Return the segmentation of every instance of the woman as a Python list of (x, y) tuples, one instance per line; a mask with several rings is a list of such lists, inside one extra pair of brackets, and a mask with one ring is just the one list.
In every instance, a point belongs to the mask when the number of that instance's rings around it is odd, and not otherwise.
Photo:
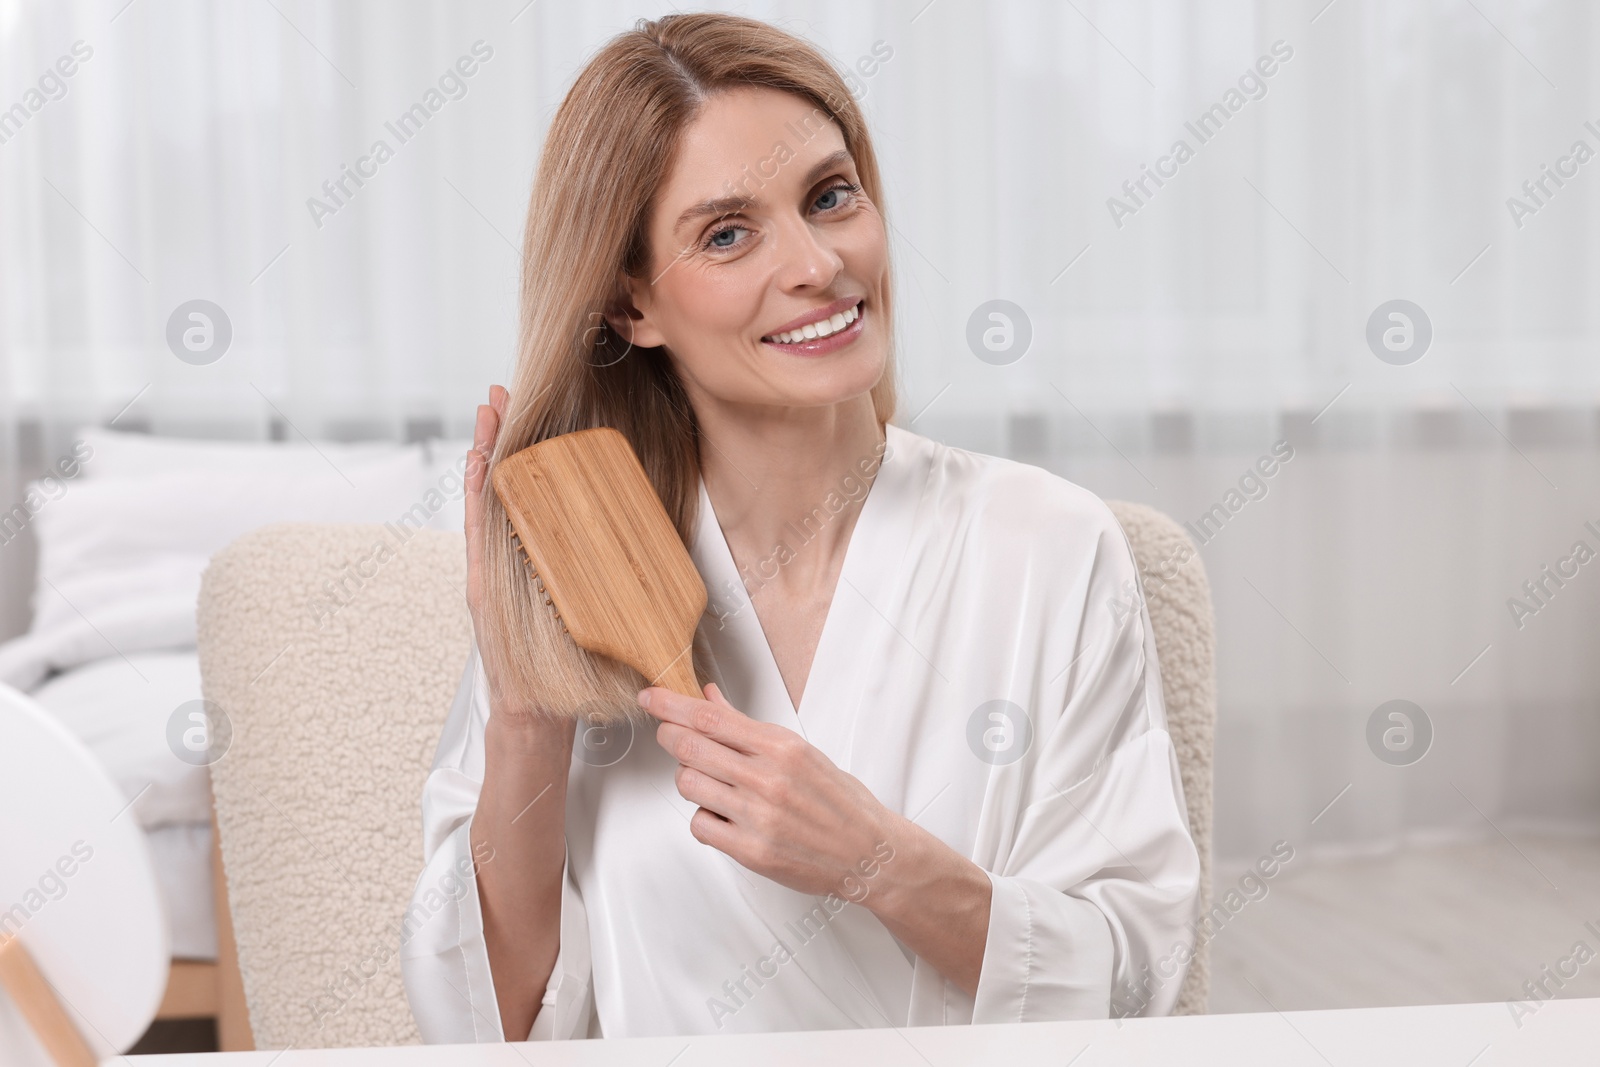
[[(877, 165), (863, 120), (843, 81), (813, 47), (768, 25), (721, 14), (670, 15), (612, 40), (584, 69), (551, 124), (526, 228), (521, 353), (511, 394), (496, 386), (479, 413), (468, 479), (468, 595), (476, 640), (424, 794), (425, 854), (402, 950), (407, 995), (427, 1041), (633, 1036), (1015, 1021), (1170, 1012), (1182, 978), (1199, 868), (1165, 717), (1155, 649), (1130, 550), (1111, 512), (1092, 494), (1037, 468), (946, 447), (895, 426), (890, 271)], [(711, 593), (693, 653), (705, 700), (646, 686), (627, 669), (567, 653), (504, 535), (504, 509), (485, 487), (488, 465), (542, 438), (591, 425), (614, 425), (629, 436)], [(559, 716), (587, 697), (595, 728)], [(618, 693), (650, 727), (617, 715)]]

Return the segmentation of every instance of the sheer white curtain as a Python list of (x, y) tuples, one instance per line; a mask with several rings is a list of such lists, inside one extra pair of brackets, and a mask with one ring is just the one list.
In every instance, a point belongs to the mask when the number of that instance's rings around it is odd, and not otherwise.
[[(1145, 500), (1186, 521), (1205, 514), (1280, 440), (1295, 454), (1201, 551), (1215, 590), (1219, 630), (1218, 851), (1254, 857), (1275, 839), (1372, 847), (1417, 833), (1594, 824), (1600, 811), (1600, 681), (1590, 655), (1600, 582), (1587, 566), (1518, 629), (1505, 603), (1600, 521), (1597, 229), (1600, 152), (1597, 18), (1588, 6), (1532, 0), (1138, 3), (843, 0), (723, 5), (805, 34), (852, 71), (886, 170), (906, 397), (899, 422), (934, 437), (1048, 466), (1106, 495)], [(673, 7), (645, 2), (347, 3), (0, 3), (0, 199), (0, 425), (7, 499), (88, 420), (190, 435), (347, 438), (463, 433), (487, 384), (509, 376), (521, 233), (531, 175), (551, 113), (579, 65), (610, 35)], [(1423, 706), (1436, 734), (1428, 757), (1406, 768), (1379, 762), (1364, 737), (1371, 711), (1397, 697)], [(1426, 355), (1410, 364), (1381, 361), (1367, 341), (1368, 317), (1392, 299), (1420, 306), (1432, 330)], [(194, 299), (220, 306), (233, 333), (224, 357), (199, 365), (176, 358), (166, 339), (173, 312)], [(979, 358), (968, 338), (981, 304), (1005, 299), (1032, 339), (1021, 358)], [(0, 562), (8, 591), (27, 587), (11, 545)]]

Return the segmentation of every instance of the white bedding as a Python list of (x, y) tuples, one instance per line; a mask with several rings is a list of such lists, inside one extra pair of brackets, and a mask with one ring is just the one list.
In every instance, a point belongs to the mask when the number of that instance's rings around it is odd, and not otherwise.
[(147, 832), (146, 838), (168, 916), (173, 958), (215, 961), (217, 948), (215, 913), (212, 895), (211, 830), (209, 823), (168, 825)]
[(77, 435), (91, 446), (79, 476), (56, 487), (33, 519), (39, 562), (30, 632), (0, 645), (0, 681), (27, 692), (89, 746), (133, 804), (126, 814), (145, 829), (171, 923), (176, 958), (214, 959), (216, 942), (211, 886), (209, 772), (179, 759), (168, 744), (168, 721), (183, 703), (201, 698), (194, 613), (202, 573), (212, 554), (250, 529), (278, 521), (418, 523), (437, 529), (461, 529), (464, 512), (461, 478), (468, 441), (305, 445), (181, 440), (86, 427)]
[(168, 744), (168, 723), (177, 708), (201, 697), (197, 652), (192, 649), (134, 653), (95, 660), (53, 677), (30, 695), (54, 715), (98, 756), (128, 799), (137, 798), (129, 814), (148, 830), (170, 824), (209, 823), (211, 804), (208, 770), (180, 759)]

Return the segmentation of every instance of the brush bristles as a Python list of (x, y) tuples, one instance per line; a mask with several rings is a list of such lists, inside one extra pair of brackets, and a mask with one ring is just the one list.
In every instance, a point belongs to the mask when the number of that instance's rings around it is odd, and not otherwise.
[(506, 523), (510, 538), (523, 561), (528, 574), (544, 603), (557, 622), (561, 624), (563, 634), (567, 634), (569, 631), (544, 586), (527, 551), (508, 516)]

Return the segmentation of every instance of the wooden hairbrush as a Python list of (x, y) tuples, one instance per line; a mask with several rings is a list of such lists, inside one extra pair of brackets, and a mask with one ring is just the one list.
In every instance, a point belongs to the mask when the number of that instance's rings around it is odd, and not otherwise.
[(531, 579), (577, 645), (633, 667), (652, 684), (703, 700), (693, 666), (692, 641), (708, 600), (705, 584), (626, 437), (614, 428), (598, 427), (548, 438), (499, 461), (492, 473), (492, 483), (508, 514), (508, 532), (527, 564)]

